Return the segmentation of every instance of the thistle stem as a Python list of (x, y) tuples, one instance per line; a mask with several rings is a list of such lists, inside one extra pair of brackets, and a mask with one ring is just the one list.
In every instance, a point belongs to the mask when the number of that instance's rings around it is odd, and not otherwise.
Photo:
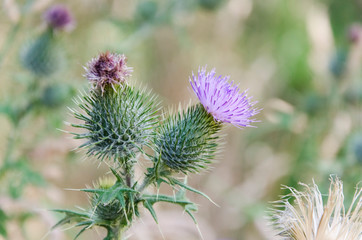
[(134, 170), (134, 166), (133, 162), (129, 159), (125, 161), (124, 168), (124, 173), (126, 185), (130, 188), (132, 187), (133, 183)]
[(149, 173), (147, 174), (139, 188), (137, 190), (138, 192), (142, 192), (145, 188), (154, 182), (158, 179), (160, 174), (163, 170), (162, 164), (161, 166), (159, 163), (159, 161), (155, 162), (153, 168), (149, 169)]
[(142, 192), (145, 188), (153, 182), (154, 178), (155, 177), (150, 176), (146, 176), (143, 181), (139, 188), (137, 190), (138, 192)]
[(117, 226), (113, 226), (115, 227), (108, 227), (107, 230), (107, 236), (103, 239), (106, 240), (121, 240), (125, 239), (121, 236), (123, 236), (124, 228)]
[(132, 177), (131, 173), (127, 172), (126, 173), (126, 183), (128, 187), (131, 187), (132, 185)]

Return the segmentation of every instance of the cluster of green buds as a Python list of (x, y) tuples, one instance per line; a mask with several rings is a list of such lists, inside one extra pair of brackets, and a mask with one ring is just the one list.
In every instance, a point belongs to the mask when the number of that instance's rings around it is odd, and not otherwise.
[[(73, 133), (77, 139), (82, 139), (86, 142), (79, 147), (86, 150), (88, 156), (107, 162), (115, 180), (101, 180), (95, 187), (81, 190), (90, 194), (90, 210), (79, 212), (68, 210), (55, 210), (58, 212), (65, 213), (65, 217), (55, 226), (72, 223), (83, 228), (76, 237), (89, 228), (99, 226), (107, 229), (107, 236), (103, 239), (122, 239), (124, 233), (131, 225), (133, 220), (140, 215), (139, 211), (140, 207), (148, 210), (157, 223), (157, 216), (153, 206), (159, 202), (166, 202), (180, 206), (195, 220), (193, 213), (198, 207), (186, 197), (185, 192), (190, 191), (199, 194), (209, 199), (205, 194), (189, 186), (186, 181), (186, 176), (190, 173), (197, 173), (207, 168), (217, 153), (222, 142), (220, 131), (224, 123), (230, 123), (240, 128), (249, 126), (253, 121), (252, 116), (259, 112), (247, 96), (246, 92), (240, 93), (239, 88), (228, 81), (229, 77), (216, 76), (214, 70), (207, 73), (205, 68), (200, 68), (197, 75), (192, 75), (190, 82), (194, 91), (199, 99), (200, 103), (188, 106), (186, 110), (180, 110), (179, 112), (161, 113), (160, 104), (156, 97), (150, 93), (133, 86), (129, 81), (133, 69), (127, 66), (127, 60), (125, 56), (106, 52), (91, 60), (86, 67), (86, 76), (91, 85), (89, 91), (83, 94), (76, 99), (77, 108), (71, 110), (75, 117), (80, 120), (80, 124), (70, 124), (74, 127), (80, 129), (78, 133)], [(140, 155), (152, 162), (152, 166), (146, 169), (142, 180), (136, 182), (135, 171)], [(177, 190), (176, 195), (152, 194), (149, 190), (150, 186), (160, 187), (161, 184), (166, 184)], [(177, 179), (174, 174), (185, 174), (185, 181)]]

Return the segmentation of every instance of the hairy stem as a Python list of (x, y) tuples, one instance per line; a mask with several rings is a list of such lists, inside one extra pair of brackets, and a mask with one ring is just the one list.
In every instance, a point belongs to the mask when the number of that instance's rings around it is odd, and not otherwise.
[(132, 185), (132, 174), (126, 170), (125, 176), (126, 180), (126, 183), (128, 187), (131, 187)]
[(154, 162), (154, 166), (151, 168), (150, 168), (148, 173), (144, 179), (142, 183), (137, 190), (138, 192), (142, 192), (145, 188), (159, 179), (161, 172), (165, 171), (164, 170), (163, 166), (160, 164), (160, 160), (158, 158), (158, 160)]
[(130, 189), (133, 185), (134, 167), (134, 164), (132, 160), (130, 159), (126, 159), (125, 161), (123, 160), (125, 162), (124, 167), (124, 175), (126, 184)]
[(119, 226), (115, 226), (111, 227), (107, 227), (107, 236), (103, 239), (106, 240), (123, 240), (123, 239), (122, 235), (123, 237), (124, 228), (123, 228)]
[(143, 181), (142, 183), (137, 190), (139, 192), (141, 192), (154, 181), (154, 177), (152, 176), (146, 176)]

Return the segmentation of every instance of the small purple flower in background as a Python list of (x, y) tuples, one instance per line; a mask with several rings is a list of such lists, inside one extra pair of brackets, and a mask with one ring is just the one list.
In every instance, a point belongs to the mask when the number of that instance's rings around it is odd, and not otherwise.
[(352, 24), (349, 28), (347, 33), (347, 37), (350, 43), (355, 44), (359, 42), (361, 38), (362, 33), (362, 29), (361, 25), (357, 24)]
[(54, 29), (59, 30), (71, 30), (74, 26), (74, 20), (68, 8), (62, 5), (54, 5), (49, 8), (46, 11), (43, 16), (44, 19), (47, 24)]
[(120, 84), (126, 81), (127, 77), (131, 76), (132, 68), (126, 65), (127, 59), (124, 54), (115, 54), (107, 52), (100, 54), (97, 58), (93, 58), (87, 65), (85, 75), (90, 82), (94, 83), (96, 88), (100, 88), (103, 94), (106, 85), (109, 85), (114, 88), (114, 84)]
[(256, 121), (250, 118), (261, 111), (252, 107), (257, 102), (251, 102), (245, 91), (241, 94), (238, 87), (228, 82), (229, 77), (215, 76), (215, 69), (212, 69), (211, 72), (206, 73), (206, 67), (200, 68), (197, 75), (193, 74), (190, 80), (191, 85), (194, 91), (207, 112), (213, 116), (215, 120), (230, 123), (237, 127), (251, 127), (250, 123), (254, 122)]

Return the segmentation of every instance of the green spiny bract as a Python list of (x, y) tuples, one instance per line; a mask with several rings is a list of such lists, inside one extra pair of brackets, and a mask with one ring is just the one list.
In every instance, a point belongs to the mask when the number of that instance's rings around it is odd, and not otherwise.
[[(123, 215), (122, 210), (122, 208), (119, 201), (117, 200), (113, 200), (112, 202), (107, 204), (101, 203), (96, 204), (94, 203), (94, 212), (98, 218), (106, 220), (114, 220), (118, 218), (122, 215)], [(96, 202), (97, 201), (97, 197), (95, 197), (94, 202)]]
[(143, 147), (149, 144), (149, 140), (153, 138), (154, 134), (154, 128), (157, 122), (157, 118), (156, 113), (158, 109), (154, 97), (124, 84), (110, 87), (103, 93), (98, 89), (94, 89), (87, 95), (80, 97), (79, 107), (84, 110), (85, 114), (75, 111), (74, 112), (75, 117), (85, 122), (81, 124), (71, 124), (75, 127), (87, 130), (87, 132), (81, 134), (77, 133), (73, 134), (79, 139), (87, 139), (88, 141), (80, 147), (88, 147), (87, 155), (94, 155), (101, 160), (105, 158), (111, 159), (118, 161), (122, 164), (126, 163), (130, 158), (134, 158), (137, 152), (142, 152)]
[(64, 210), (58, 209), (53, 211), (64, 213), (65, 217), (58, 222), (53, 228), (69, 223), (76, 223), (75, 226), (81, 226), (83, 227), (76, 236), (74, 240), (86, 230), (95, 226), (103, 227), (107, 229), (107, 237), (103, 239), (119, 239), (119, 235), (123, 230), (128, 229), (134, 217), (139, 216), (138, 207), (138, 202), (145, 200), (139, 199), (139, 192), (126, 186), (120, 175), (113, 170), (112, 173), (116, 176), (117, 181), (111, 185), (106, 182), (105, 186), (101, 180), (99, 186), (93, 189), (81, 189), (81, 191), (89, 193), (90, 195), (91, 208), (88, 210), (83, 210), (79, 212), (68, 210)]
[(106, 203), (102, 201), (104, 197), (110, 190), (111, 194), (113, 190), (112, 188), (117, 185), (112, 179), (108, 178), (101, 178), (97, 184), (95, 186), (96, 190), (98, 188), (100, 192), (95, 192), (91, 197), (91, 202), (94, 214), (95, 214), (97, 218), (105, 220), (114, 220), (121, 217), (122, 213), (122, 205), (118, 199), (113, 199), (109, 200), (109, 198)]
[(109, 189), (94, 189), (94, 192), (91, 198), (92, 210), (95, 218), (101, 221), (108, 221), (112, 225), (117, 225), (126, 226), (132, 219), (135, 214), (136, 208), (137, 210), (137, 205), (131, 204), (135, 202), (134, 201), (135, 195), (129, 193), (130, 190), (133, 194), (132, 189), (128, 189), (126, 186), (122, 186), (118, 182)]
[(221, 123), (215, 121), (211, 114), (207, 113), (202, 105), (200, 104), (194, 106), (190, 106), (185, 112), (179, 113), (177, 115), (168, 117), (160, 127), (157, 137), (155, 139), (156, 151), (159, 155), (163, 163), (171, 169), (176, 171), (180, 171), (186, 174), (188, 172), (198, 172), (203, 169), (214, 159), (218, 146), (218, 141), (219, 137), (217, 134), (221, 128)]

